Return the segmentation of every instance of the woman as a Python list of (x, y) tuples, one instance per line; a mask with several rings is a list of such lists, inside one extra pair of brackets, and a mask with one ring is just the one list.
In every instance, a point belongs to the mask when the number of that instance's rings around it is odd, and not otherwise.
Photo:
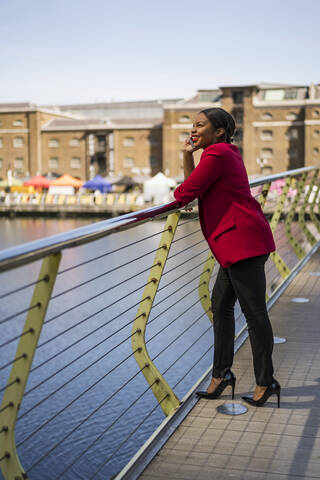
[[(264, 265), (270, 253), (276, 249), (271, 230), (258, 202), (252, 197), (244, 164), (238, 148), (231, 144), (235, 123), (232, 116), (222, 108), (211, 108), (199, 112), (196, 116), (191, 133), (191, 138), (184, 143), (184, 167), (185, 181), (174, 192), (175, 198), (181, 205), (185, 205), (198, 197), (200, 222), (203, 233), (220, 266), (211, 297), (214, 322), (214, 359), (212, 380), (206, 392), (197, 392), (198, 396), (209, 399), (217, 399), (228, 385), (232, 386), (232, 398), (234, 398), (235, 377), (231, 370), (234, 353), (234, 337), (235, 331), (234, 306), (237, 298), (246, 318), (252, 351), (256, 386), (253, 397), (242, 397), (247, 403), (261, 407), (272, 394), (277, 394), (280, 406), (280, 385), (273, 377), (272, 351), (273, 347), (273, 334), (265, 303), (266, 283)], [(194, 166), (193, 152), (199, 149), (204, 149), (197, 167)]]

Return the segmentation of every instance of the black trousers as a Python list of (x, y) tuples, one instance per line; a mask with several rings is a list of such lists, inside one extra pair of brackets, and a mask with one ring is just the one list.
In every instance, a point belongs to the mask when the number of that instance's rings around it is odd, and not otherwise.
[(253, 357), (254, 371), (257, 385), (266, 386), (272, 383), (273, 373), (272, 355), (273, 347), (273, 333), (266, 307), (266, 282), (264, 266), (269, 254), (241, 260), (227, 268), (220, 267), (211, 297), (214, 323), (214, 353), (213, 376), (220, 379), (232, 366), (234, 354), (234, 343), (235, 329), (234, 306), (237, 299), (246, 318)]

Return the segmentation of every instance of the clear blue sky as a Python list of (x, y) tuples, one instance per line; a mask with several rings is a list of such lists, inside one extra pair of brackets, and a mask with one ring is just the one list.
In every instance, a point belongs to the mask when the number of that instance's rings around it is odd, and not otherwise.
[(38, 104), (86, 102), (135, 99), (190, 97), (197, 89), (214, 88), (219, 85), (250, 84), (262, 81), (305, 84), (320, 82), (319, 38), (320, 0), (229, 0), (224, 1), (206, 0), (1, 0), (0, 55), (0, 102), (30, 101)]

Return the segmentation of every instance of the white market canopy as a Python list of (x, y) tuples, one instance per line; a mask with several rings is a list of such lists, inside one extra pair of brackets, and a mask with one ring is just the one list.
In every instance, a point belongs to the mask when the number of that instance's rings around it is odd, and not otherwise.
[(170, 201), (170, 193), (172, 189), (176, 186), (176, 182), (172, 178), (166, 177), (161, 171), (153, 177), (145, 181), (143, 185), (144, 198), (145, 202), (151, 202), (155, 204), (159, 204), (166, 203)]

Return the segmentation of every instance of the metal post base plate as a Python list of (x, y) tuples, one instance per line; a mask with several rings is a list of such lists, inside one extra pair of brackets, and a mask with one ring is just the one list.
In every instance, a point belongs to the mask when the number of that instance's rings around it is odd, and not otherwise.
[(278, 344), (285, 343), (287, 341), (286, 338), (280, 337), (274, 337), (274, 344)]
[(240, 415), (245, 413), (249, 410), (244, 405), (237, 403), (224, 403), (224, 404), (217, 406), (216, 409), (218, 413), (229, 415)]

